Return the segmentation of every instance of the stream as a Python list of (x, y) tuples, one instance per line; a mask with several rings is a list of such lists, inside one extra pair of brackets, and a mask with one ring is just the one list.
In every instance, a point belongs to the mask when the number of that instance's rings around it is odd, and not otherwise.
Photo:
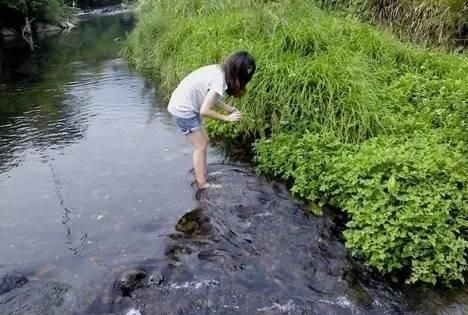
[(468, 314), (468, 287), (448, 289), (391, 284), (352, 258), (344, 246), (339, 215), (330, 211), (322, 217), (312, 216), (304, 203), (291, 197), (284, 185), (256, 175), (251, 166), (238, 163), (227, 163), (222, 148), (210, 147), (208, 160), (210, 180), (222, 185), (222, 189), (195, 192), (192, 186), (191, 149), (184, 137), (179, 134), (152, 84), (129, 69), (120, 55), (126, 34), (134, 25), (133, 14), (126, 12), (121, 14), (83, 17), (79, 27), (71, 32), (37, 40), (37, 51), (30, 55), (25, 44), (16, 41), (3, 43), (0, 65), (0, 315), (62, 315), (245, 314), (452, 314)]

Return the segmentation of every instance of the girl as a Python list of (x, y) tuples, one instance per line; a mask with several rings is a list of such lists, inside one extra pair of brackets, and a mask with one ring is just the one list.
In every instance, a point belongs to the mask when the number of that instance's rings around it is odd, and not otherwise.
[[(204, 130), (201, 115), (226, 122), (238, 122), (241, 118), (241, 114), (236, 108), (226, 104), (222, 100), (225, 93), (238, 98), (245, 94), (247, 84), (252, 78), (256, 69), (255, 59), (244, 50), (230, 55), (223, 65), (210, 65), (199, 68), (184, 78), (173, 92), (168, 105), (168, 111), (174, 116), (178, 129), (185, 134), (194, 147), (193, 162), (198, 188), (215, 188), (220, 186), (206, 182), (206, 161), (208, 138)], [(215, 106), (229, 114), (224, 115), (214, 111)]]

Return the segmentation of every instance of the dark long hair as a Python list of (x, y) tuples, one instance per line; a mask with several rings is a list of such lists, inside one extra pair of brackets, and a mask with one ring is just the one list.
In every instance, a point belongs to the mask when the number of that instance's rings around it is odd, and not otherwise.
[(224, 74), (227, 87), (227, 94), (236, 97), (242, 96), (245, 92), (247, 83), (251, 80), (256, 70), (256, 64), (254, 59), (248, 52), (244, 51), (239, 51), (229, 56), (223, 65)]

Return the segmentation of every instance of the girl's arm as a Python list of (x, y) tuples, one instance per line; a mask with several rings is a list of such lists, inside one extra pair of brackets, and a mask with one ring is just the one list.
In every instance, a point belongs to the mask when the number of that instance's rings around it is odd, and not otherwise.
[(231, 122), (240, 120), (241, 116), (239, 112), (234, 112), (229, 115), (223, 115), (211, 109), (218, 103), (218, 95), (216, 91), (210, 90), (205, 98), (205, 99), (201, 107), (200, 113), (204, 116), (215, 119), (225, 121), (231, 121)]
[(216, 106), (222, 110), (226, 111), (228, 113), (233, 113), (234, 111), (238, 111), (237, 108), (236, 108), (225, 103), (221, 100), (218, 99)]

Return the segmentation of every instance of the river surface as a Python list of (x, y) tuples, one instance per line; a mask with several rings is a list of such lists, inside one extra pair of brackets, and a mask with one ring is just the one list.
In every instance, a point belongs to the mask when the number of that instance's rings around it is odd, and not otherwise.
[(223, 150), (211, 148), (209, 154), (210, 178), (224, 186), (220, 190), (195, 193), (190, 184), (192, 180), (190, 147), (182, 136), (178, 134), (152, 84), (130, 70), (119, 56), (126, 34), (133, 26), (133, 15), (127, 13), (112, 16), (88, 17), (72, 32), (37, 41), (38, 49), (31, 55), (23, 43), (4, 43), (0, 76), (0, 314), (335, 314), (468, 314), (468, 291), (465, 287), (452, 290), (420, 287), (393, 286), (350, 259), (332, 214), (319, 218), (309, 215), (305, 205), (289, 196), (285, 187), (257, 176), (248, 166), (224, 164)]

